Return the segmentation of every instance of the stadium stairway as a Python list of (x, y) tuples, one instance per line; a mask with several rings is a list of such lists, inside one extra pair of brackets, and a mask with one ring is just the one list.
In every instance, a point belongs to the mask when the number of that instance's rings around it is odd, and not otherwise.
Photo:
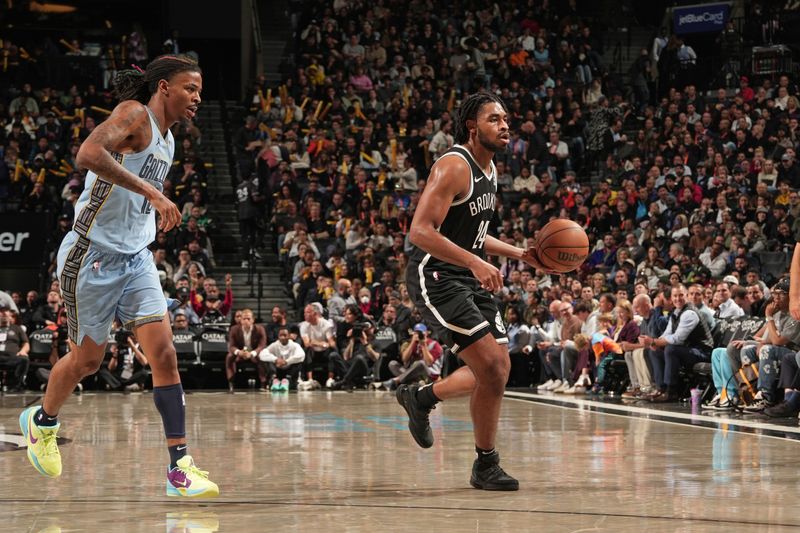
[[(281, 281), (277, 255), (272, 250), (272, 234), (266, 234), (263, 248), (258, 248), (262, 259), (257, 262), (253, 286), (248, 283), (248, 269), (241, 266), (242, 260), (237, 210), (231, 183), (231, 176), (225, 146), (220, 104), (214, 101), (207, 101), (202, 104), (198, 117), (198, 123), (203, 133), (201, 156), (214, 167), (209, 174), (208, 190), (210, 199), (207, 211), (213, 222), (212, 238), (216, 265), (215, 278), (220, 286), (224, 283), (224, 273), (231, 273), (233, 279), (234, 309), (249, 307), (256, 313), (258, 306), (257, 289), (258, 274), (261, 275), (263, 287), (261, 302), (261, 317), (267, 320), (272, 307), (277, 304), (290, 309), (290, 317), (293, 303), (286, 295), (286, 284)], [(226, 101), (231, 116), (240, 116), (241, 106), (237, 101)], [(231, 124), (233, 130), (239, 125)]]
[[(634, 15), (633, 0), (599, 0), (586, 5), (582, 17), (596, 27), (595, 36), (602, 35), (603, 43), (602, 61), (608, 73), (613, 79), (613, 84), (619, 86), (624, 93), (630, 88), (630, 68), (637, 58), (642, 47), (650, 48), (657, 28), (646, 27), (637, 22)], [(604, 175), (597, 166), (584, 171), (588, 173), (588, 180), (593, 185), (597, 185)], [(635, 138), (638, 127), (626, 122), (623, 131), (630, 139)]]
[[(657, 29), (640, 25), (634, 18), (630, 8), (626, 7), (615, 21), (613, 26), (608, 28), (606, 33), (603, 59), (610, 73), (624, 94), (632, 91), (630, 71), (631, 67), (638, 58), (642, 48), (651, 49), (654, 36), (656, 35)], [(641, 123), (632, 117), (624, 123), (623, 132), (629, 140), (635, 138)], [(593, 173), (592, 179), (593, 183), (602, 176)]]
[(626, 87), (630, 81), (629, 70), (638, 57), (641, 48), (651, 49), (653, 39), (656, 33), (655, 29), (635, 25), (632, 23), (627, 25), (609, 29), (606, 35), (603, 59), (604, 63), (608, 66), (612, 74), (619, 77)]
[(273, 84), (279, 84), (282, 78), (280, 72), (282, 64), (289, 63), (291, 55), (287, 54), (292, 36), (291, 22), (289, 16), (289, 0), (263, 0), (258, 3), (259, 22), (261, 31), (261, 39), (263, 59), (263, 71), (268, 83)]

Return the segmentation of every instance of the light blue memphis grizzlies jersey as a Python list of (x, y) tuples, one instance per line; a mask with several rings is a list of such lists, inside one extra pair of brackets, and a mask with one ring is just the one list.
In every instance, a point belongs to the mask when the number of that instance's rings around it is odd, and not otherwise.
[[(154, 241), (156, 236), (155, 213), (151, 205), (143, 196), (111, 183), (89, 170), (86, 177), (85, 186), (75, 208), (76, 215), (73, 231), (108, 251), (124, 254), (134, 254), (145, 248)], [(151, 110), (146, 108), (150, 117), (152, 139), (147, 148), (140, 152), (132, 154), (111, 153), (123, 167), (156, 187), (159, 191), (163, 190), (163, 183), (172, 165), (174, 150), (174, 139), (169, 129), (165, 140), (158, 129)]]

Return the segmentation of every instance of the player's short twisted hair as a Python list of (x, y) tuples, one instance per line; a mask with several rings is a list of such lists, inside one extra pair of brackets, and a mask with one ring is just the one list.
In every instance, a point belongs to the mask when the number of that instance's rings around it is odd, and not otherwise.
[(471, 95), (464, 99), (456, 113), (454, 120), (454, 139), (456, 143), (461, 144), (466, 143), (469, 139), (469, 130), (466, 124), (467, 120), (477, 120), (478, 113), (483, 105), (489, 103), (498, 103), (507, 112), (505, 104), (499, 97), (492, 93), (484, 91), (480, 91)]
[(127, 100), (136, 100), (145, 104), (149, 101), (150, 97), (155, 93), (160, 80), (170, 80), (175, 74), (186, 71), (202, 73), (198, 63), (188, 55), (163, 55), (156, 58), (148, 64), (144, 70), (138, 69), (131, 69), (118, 72), (113, 81), (114, 94), (120, 101)]

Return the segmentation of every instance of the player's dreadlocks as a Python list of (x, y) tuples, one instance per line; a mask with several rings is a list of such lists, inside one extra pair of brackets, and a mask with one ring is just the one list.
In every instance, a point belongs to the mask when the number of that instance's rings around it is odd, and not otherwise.
[(127, 100), (136, 100), (144, 104), (148, 102), (151, 96), (155, 93), (160, 80), (169, 80), (177, 73), (188, 71), (202, 73), (197, 61), (186, 55), (162, 55), (150, 62), (144, 70), (138, 68), (120, 71), (113, 80), (114, 94), (120, 101)]
[(480, 109), (485, 103), (498, 103), (507, 112), (504, 102), (497, 95), (484, 91), (480, 91), (469, 96), (462, 102), (454, 118), (454, 139), (457, 144), (465, 144), (469, 139), (469, 130), (467, 127), (467, 120), (477, 120), (477, 116)]

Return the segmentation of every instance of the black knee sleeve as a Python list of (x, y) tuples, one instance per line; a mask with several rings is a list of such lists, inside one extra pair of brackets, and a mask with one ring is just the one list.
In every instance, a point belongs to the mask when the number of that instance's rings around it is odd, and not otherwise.
[(185, 437), (185, 398), (181, 383), (179, 383), (174, 385), (163, 387), (154, 387), (154, 401), (161, 416), (165, 432), (166, 438), (181, 438)]

